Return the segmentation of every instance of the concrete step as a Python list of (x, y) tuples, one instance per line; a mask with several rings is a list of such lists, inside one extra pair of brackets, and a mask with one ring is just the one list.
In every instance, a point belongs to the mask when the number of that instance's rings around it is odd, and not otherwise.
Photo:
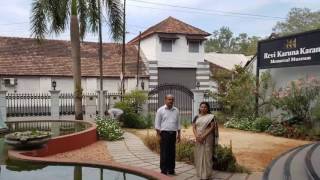
[(311, 144), (303, 148), (300, 148), (297, 150), (292, 154), (288, 158), (285, 165), (285, 170), (284, 179), (287, 180), (308, 180), (310, 179), (308, 174), (305, 161), (304, 162), (307, 153), (311, 148), (315, 144)]
[(308, 174), (311, 179), (316, 180), (320, 180), (320, 144), (319, 142), (310, 148), (306, 155), (305, 160), (306, 165)]

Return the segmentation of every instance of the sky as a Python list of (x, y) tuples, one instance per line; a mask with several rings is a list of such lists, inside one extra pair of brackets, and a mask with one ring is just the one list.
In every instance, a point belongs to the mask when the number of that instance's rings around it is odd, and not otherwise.
[[(287, 14), (291, 8), (295, 7), (302, 8), (309, 8), (313, 11), (320, 10), (320, 0), (160, 0), (126, 0), (127, 4), (126, 8), (127, 14), (126, 18), (127, 34), (126, 40), (128, 41), (138, 35), (140, 31), (144, 31), (149, 27), (171, 16), (210, 33), (218, 29), (223, 26), (227, 26), (236, 36), (240, 33), (246, 33), (250, 36), (254, 36), (265, 37), (270, 35), (275, 24), (279, 21), (285, 21)], [(27, 37), (31, 37), (30, 27), (31, 5), (33, 0), (12, 0), (8, 1), (0, 0), (0, 36)], [(50, 39), (55, 39), (70, 40), (69, 30), (68, 29), (63, 33), (58, 35), (52, 34), (46, 37)], [(112, 42), (107, 26), (107, 22), (103, 22), (103, 42)], [(97, 41), (98, 37), (94, 34), (87, 34), (85, 41)]]

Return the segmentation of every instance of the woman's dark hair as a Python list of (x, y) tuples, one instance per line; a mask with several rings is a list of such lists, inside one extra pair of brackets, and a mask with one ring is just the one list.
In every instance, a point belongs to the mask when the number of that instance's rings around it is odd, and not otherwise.
[(204, 104), (206, 105), (208, 110), (207, 113), (210, 114), (211, 114), (210, 107), (209, 103), (204, 101), (200, 103), (199, 108), (199, 115), (200, 113), (200, 106)]

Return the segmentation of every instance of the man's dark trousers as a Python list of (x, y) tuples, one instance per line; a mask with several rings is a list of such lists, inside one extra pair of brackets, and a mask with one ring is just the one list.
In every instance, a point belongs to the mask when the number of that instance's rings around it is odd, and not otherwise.
[(168, 174), (172, 174), (174, 173), (175, 165), (175, 153), (176, 135), (176, 131), (161, 131), (160, 136), (161, 136), (160, 145), (160, 165), (161, 173)]

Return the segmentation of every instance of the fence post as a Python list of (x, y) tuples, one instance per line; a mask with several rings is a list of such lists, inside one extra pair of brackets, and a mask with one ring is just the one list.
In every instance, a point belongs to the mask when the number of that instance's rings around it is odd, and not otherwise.
[(97, 107), (97, 103), (96, 105), (97, 98), (98, 96), (94, 94), (90, 94), (85, 96), (85, 120), (94, 120), (96, 117)]
[(7, 109), (6, 96), (6, 92), (8, 92), (4, 90), (0, 90), (0, 129), (3, 128), (7, 127), (5, 125), (5, 124), (7, 116)]
[(147, 98), (146, 102), (143, 104), (142, 109), (142, 113), (145, 115), (147, 115), (149, 111), (148, 110), (148, 102), (149, 104), (148, 99), (149, 91), (143, 91), (143, 92)]
[(98, 95), (98, 108), (97, 108), (99, 112), (99, 116), (101, 117), (105, 116), (106, 108), (107, 108), (106, 105), (106, 99), (105, 97), (107, 93), (107, 90), (102, 90), (104, 91), (98, 90), (96, 91)]
[(60, 108), (59, 101), (60, 90), (51, 90), (49, 91), (51, 95), (51, 118), (55, 120), (58, 120), (60, 118), (59, 109)]
[(194, 89), (190, 90), (193, 92), (194, 96), (192, 110), (192, 117), (193, 117), (198, 114), (198, 111), (200, 103), (203, 101), (204, 97), (204, 90)]

